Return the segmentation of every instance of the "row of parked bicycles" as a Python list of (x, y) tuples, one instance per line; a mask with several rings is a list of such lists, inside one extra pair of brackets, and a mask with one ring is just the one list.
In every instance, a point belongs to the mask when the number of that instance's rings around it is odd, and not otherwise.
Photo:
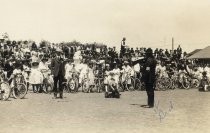
[[(74, 93), (79, 91), (80, 90), (85, 93), (94, 92), (99, 92), (97, 93), (104, 92), (105, 90), (104, 77), (96, 77), (94, 80), (94, 85), (93, 85), (89, 83), (91, 81), (87, 78), (84, 78), (82, 81), (80, 87), (79, 84), (79, 78), (76, 73), (72, 73), (72, 78), (68, 80), (69, 81), (63, 83), (64, 87), (64, 91), (68, 93)], [(144, 90), (144, 86), (139, 78), (138, 79), (136, 75), (132, 77), (126, 76), (124, 82), (122, 82), (121, 77), (118, 85), (118, 89), (120, 92), (125, 91), (143, 90)], [(117, 86), (114, 78), (111, 78), (109, 83), (108, 84), (109, 87)]]
[(184, 74), (179, 75), (181, 74), (173, 74), (170, 78), (168, 77), (160, 77), (156, 79), (156, 84), (155, 82), (156, 90), (161, 90), (166, 91), (164, 90), (174, 89), (178, 88), (183, 89), (198, 88), (200, 85), (200, 80), (194, 76), (192, 75), (186, 74), (182, 73)]
[[(163, 91), (177, 89), (183, 89), (198, 88), (200, 84), (200, 80), (192, 75), (185, 74), (179, 75), (181, 74), (174, 74), (170, 77), (157, 77), (155, 84), (155, 90), (159, 91)], [(73, 93), (78, 92), (78, 91), (80, 87), (83, 93), (84, 92), (86, 93), (91, 92), (99, 92), (97, 93), (103, 92), (105, 91), (104, 78), (98, 77), (95, 78), (94, 85), (92, 86), (87, 82), (89, 82), (88, 78), (83, 79), (81, 86), (79, 87), (78, 80), (78, 78), (75, 74), (72, 79), (67, 83), (65, 83), (64, 91)], [(143, 82), (141, 81), (141, 77), (137, 78), (136, 74), (130, 78), (128, 74), (126, 78), (125, 76), (125, 80), (122, 83), (121, 77), (118, 85), (113, 81), (116, 79), (112, 78), (108, 85), (111, 89), (116, 88), (116, 86), (118, 86), (117, 90), (121, 92), (126, 91), (133, 91), (138, 90), (136, 91), (141, 91), (145, 90), (145, 86)]]
[[(25, 79), (24, 77), (21, 73), (19, 74), (14, 75), (13, 82), (9, 84), (9, 79), (5, 78), (4, 74), (1, 74), (0, 83), (0, 99), (2, 100), (6, 100), (11, 97), (18, 99), (20, 99), (24, 98), (28, 91), (27, 84)], [(177, 74), (173, 74), (170, 78), (168, 77), (158, 77), (156, 80), (155, 85), (155, 89), (161, 91), (162, 91), (179, 88), (189, 89), (190, 88), (195, 88), (199, 87), (200, 83), (199, 79), (196, 78), (191, 75), (184, 74), (181, 76)], [(96, 77), (94, 81), (94, 84), (89, 84), (90, 80), (88, 78), (84, 78), (79, 86), (79, 78), (77, 73), (72, 73), (71, 77), (68, 81), (64, 82), (63, 81), (64, 92), (69, 93), (75, 93), (81, 90), (81, 91), (85, 93), (94, 92), (100, 93), (101, 92), (105, 92), (105, 88), (104, 79), (103, 77)], [(116, 90), (116, 88), (119, 92), (128, 91), (141, 91), (145, 90), (145, 88), (144, 83), (140, 80), (142, 76), (138, 77), (137, 78), (137, 74), (134, 74), (134, 76), (131, 76), (127, 74), (124, 81), (123, 82), (121, 76), (118, 84), (116, 84), (115, 79), (111, 78), (109, 83), (108, 84), (108, 88), (112, 90)], [(52, 92), (53, 88), (53, 80), (48, 77), (49, 78), (44, 78), (44, 83), (43, 81), (42, 89), (47, 93)]]

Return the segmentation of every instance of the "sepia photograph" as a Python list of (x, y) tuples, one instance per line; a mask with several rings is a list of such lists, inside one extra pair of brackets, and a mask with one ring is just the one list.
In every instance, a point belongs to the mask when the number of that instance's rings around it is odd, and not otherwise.
[(183, 133), (210, 133), (210, 23), (210, 0), (204, 0), (200, 1), (196, 0), (0, 0), (0, 102), (0, 133)]

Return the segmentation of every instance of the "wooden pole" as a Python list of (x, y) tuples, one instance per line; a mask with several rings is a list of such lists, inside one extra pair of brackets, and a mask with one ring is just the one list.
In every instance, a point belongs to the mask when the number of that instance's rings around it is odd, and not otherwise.
[(174, 52), (174, 38), (172, 38), (172, 52)]

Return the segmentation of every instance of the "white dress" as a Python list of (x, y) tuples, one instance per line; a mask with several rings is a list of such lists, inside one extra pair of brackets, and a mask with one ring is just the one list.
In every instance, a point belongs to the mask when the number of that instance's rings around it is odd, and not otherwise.
[(32, 84), (42, 84), (43, 82), (43, 75), (39, 70), (38, 68), (32, 68), (31, 71), (29, 78), (29, 83)]
[(68, 64), (66, 64), (65, 67), (65, 79), (67, 79), (67, 83), (70, 79), (71, 77), (72, 79), (71, 71), (73, 67), (72, 65)]
[(134, 65), (134, 71), (139, 73), (140, 71), (140, 64), (138, 63)]
[(127, 79), (125, 78), (129, 78), (127, 80), (129, 81), (127, 81), (129, 85), (131, 82), (131, 78), (130, 78), (133, 71), (131, 67), (128, 65), (127, 67), (125, 66), (121, 67), (123, 68), (122, 72), (123, 70), (122, 81), (123, 82)]
[(116, 69), (114, 69), (112, 70), (114, 74), (115, 83), (118, 84), (119, 82), (120, 73), (120, 69), (118, 68)]
[(87, 78), (85, 77), (87, 74), (88, 70), (88, 66), (85, 64), (79, 64), (81, 65), (75, 68), (79, 68), (77, 69), (80, 70), (79, 81), (80, 84), (84, 78)]
[(94, 85), (94, 81), (95, 77), (93, 71), (93, 69), (89, 68), (88, 69), (88, 75), (89, 83), (90, 85)]

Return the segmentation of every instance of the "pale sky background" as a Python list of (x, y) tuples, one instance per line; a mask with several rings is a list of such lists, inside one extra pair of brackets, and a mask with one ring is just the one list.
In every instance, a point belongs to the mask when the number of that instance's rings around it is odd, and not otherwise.
[(11, 39), (32, 39), (39, 42), (42, 39), (48, 40), (52, 42), (56, 42), (77, 40), (83, 43), (90, 42), (95, 42), (104, 43), (110, 46), (115, 46), (119, 47), (123, 37), (127, 37), (127, 44), (134, 47), (140, 47), (144, 46), (148, 47), (171, 48), (171, 38), (174, 37), (175, 41), (175, 48), (179, 43), (185, 51), (190, 51), (196, 48), (203, 48), (210, 45), (210, 0), (0, 0), (0, 34), (7, 32), (10, 36)]

